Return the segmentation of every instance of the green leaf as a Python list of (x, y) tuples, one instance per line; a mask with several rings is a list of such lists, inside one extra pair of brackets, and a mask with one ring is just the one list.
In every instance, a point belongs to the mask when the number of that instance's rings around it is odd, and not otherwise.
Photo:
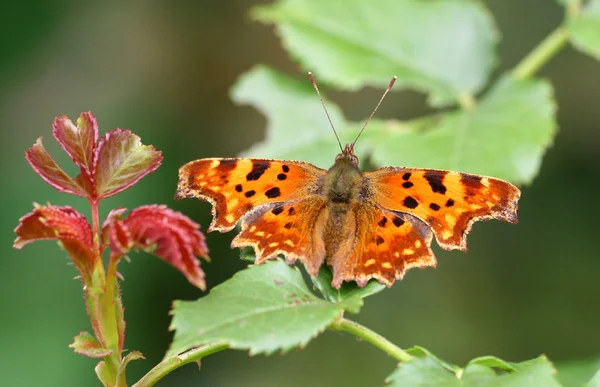
[(110, 369), (106, 364), (105, 361), (101, 361), (96, 365), (95, 369), (95, 372), (98, 378), (102, 383), (105, 387), (109, 387), (113, 385), (114, 385), (115, 377), (112, 373)]
[(591, 358), (589, 359), (579, 360), (562, 362), (555, 364), (558, 371), (558, 380), (565, 386), (584, 386), (594, 375), (598, 369), (600, 369), (600, 358)]
[(89, 357), (96, 358), (101, 358), (109, 355), (112, 351), (109, 349), (103, 348), (99, 342), (94, 336), (87, 332), (82, 332), (74, 338), (74, 342), (68, 346), (73, 349), (75, 352)]
[(335, 304), (317, 297), (307, 287), (299, 270), (280, 260), (276, 260), (242, 270), (229, 280), (216, 287), (206, 296), (196, 301), (175, 301), (172, 313), (174, 317), (170, 328), (176, 331), (175, 337), (167, 356), (173, 355), (198, 346), (216, 341), (229, 344), (232, 348), (249, 350), (251, 354), (264, 353), (269, 354), (277, 350), (286, 351), (296, 347), (304, 346), (338, 318), (345, 309), (356, 314), (362, 305), (362, 300), (357, 296)]
[(500, 386), (514, 387), (529, 386), (537, 386), (560, 387), (560, 384), (555, 377), (556, 373), (556, 370), (546, 356), (542, 355), (537, 358), (519, 363), (510, 363), (515, 368), (515, 372), (499, 375), (497, 379), (496, 383), (489, 385)]
[(520, 363), (508, 363), (500, 359), (490, 356), (483, 357), (472, 360), (464, 370), (457, 369), (453, 372), (438, 359), (430, 355), (428, 351), (419, 347), (419, 351), (414, 352), (424, 351), (427, 356), (417, 357), (411, 361), (400, 365), (387, 379), (388, 385), (394, 387), (426, 387), (430, 386), (451, 387), (517, 387), (540, 386), (548, 387), (561, 386), (553, 375), (557, 372), (545, 356)]
[[(538, 172), (545, 151), (552, 142), (555, 131), (555, 104), (551, 84), (542, 80), (516, 80), (506, 76), (494, 86), (474, 109), (434, 115), (407, 122), (392, 120), (372, 120), (356, 146), (356, 153), (363, 162), (370, 153), (371, 162), (377, 166), (390, 165), (454, 170), (503, 178), (516, 183), (529, 183)], [(308, 104), (306, 90), (300, 92), (301, 84), (264, 67), (246, 74), (234, 90), (234, 98), (239, 102), (249, 103), (259, 108), (266, 116), (269, 124), (265, 141), (249, 150), (245, 155), (252, 156), (299, 159), (326, 168), (331, 167), (338, 149), (334, 135), (328, 130), (325, 114), (321, 115), (323, 122), (320, 127), (306, 125), (298, 117), (302, 116), (311, 117), (319, 116), (318, 99), (313, 96), (314, 104)], [(342, 139), (353, 140), (362, 125), (340, 119), (341, 124), (336, 126)], [(341, 117), (336, 106), (328, 102), (328, 107)], [(289, 141), (293, 132), (295, 141)], [(296, 133), (301, 137), (297, 142)]]
[(471, 360), (467, 365), (478, 365), (487, 367), (492, 368), (496, 368), (504, 371), (511, 372), (515, 371), (515, 367), (509, 363), (505, 361), (494, 356), (483, 356)]
[(115, 379), (120, 380), (121, 376), (125, 371), (128, 365), (131, 361), (145, 359), (145, 358), (141, 352), (137, 351), (133, 351), (129, 353), (128, 353), (122, 361), (117, 374), (117, 378)]
[(570, 17), (567, 23), (567, 28), (571, 35), (571, 41), (576, 48), (583, 52), (600, 60), (600, 0), (590, 0), (581, 10), (576, 16)]
[(320, 269), (318, 275), (310, 277), (313, 284), (326, 299), (333, 302), (339, 302), (354, 297), (364, 298), (377, 293), (386, 288), (386, 286), (374, 280), (369, 281), (366, 286), (361, 288), (354, 282), (344, 282), (340, 288), (336, 289), (331, 286), (333, 275), (330, 267), (324, 264)]
[(586, 385), (586, 387), (600, 387), (600, 370), (598, 370), (594, 376), (592, 378)]
[(240, 259), (247, 262), (251, 263), (255, 263), (256, 256), (253, 248), (251, 247), (244, 247), (240, 249)]
[(272, 5), (254, 8), (253, 16), (263, 22), (276, 24), (285, 48), (307, 69), (313, 71), (317, 77), (345, 89), (356, 90), (364, 86), (385, 87), (393, 75), (398, 75), (397, 84), (417, 89), (429, 93), (431, 102), (437, 105), (448, 104), (456, 101), (464, 94), (476, 94), (486, 83), (495, 62), (495, 48), (498, 38), (491, 15), (480, 2), (457, 0), (435, 1), (403, 0), (392, 0), (372, 2), (353, 0), (331, 2), (315, 0), (281, 0)]
[[(232, 89), (231, 96), (234, 101), (241, 104), (249, 104), (264, 114), (267, 119), (267, 128), (265, 140), (255, 145), (241, 155), (245, 157), (277, 158), (308, 161), (322, 168), (329, 168), (334, 163), (335, 157), (340, 151), (334, 134), (331, 130), (325, 114), (317, 96), (308, 79), (300, 82), (270, 68), (259, 66), (243, 75)], [(336, 105), (326, 100), (329, 113), (342, 142), (353, 142), (362, 124), (347, 122)], [(367, 155), (367, 147), (361, 147), (359, 142), (356, 153), (361, 158)], [(372, 123), (366, 132), (372, 132)], [(405, 125), (412, 128), (412, 124)], [(414, 124), (415, 128), (421, 127)]]
[(421, 357), (405, 363), (401, 363), (397, 369), (386, 379), (386, 386), (393, 387), (458, 387), (462, 385), (459, 379), (453, 373), (448, 370), (432, 357)]
[(437, 123), (431, 120), (432, 126), (427, 130), (416, 131), (399, 125), (395, 128), (388, 123), (380, 121), (373, 122), (361, 139), (373, 148), (372, 161), (379, 165), (386, 164), (426, 168), (446, 169), (492, 176), (512, 181), (514, 183), (526, 183), (531, 181), (539, 170), (544, 152), (552, 143), (556, 125), (554, 116), (555, 110), (552, 88), (548, 82), (540, 80), (517, 80), (507, 77), (500, 80), (478, 105), (472, 110), (458, 111), (447, 115)]
[(461, 368), (458, 366), (447, 362), (442, 360), (436, 356), (428, 350), (423, 347), (419, 346), (414, 346), (406, 350), (406, 352), (415, 357), (422, 358), (427, 357), (431, 358), (437, 362), (442, 366), (453, 373), (458, 373)]
[[(252, 156), (280, 158), (285, 157), (306, 160), (306, 151), (312, 151), (313, 155), (321, 157), (327, 168), (331, 165), (339, 149), (315, 90), (312, 87), (308, 78), (302, 81), (296, 80), (274, 70), (263, 66), (258, 66), (241, 77), (231, 91), (232, 100), (240, 104), (249, 104), (264, 114), (268, 120), (266, 136), (264, 141), (254, 146), (242, 155), (248, 157)], [(332, 103), (326, 101), (330, 116), (335, 126), (345, 126), (345, 121), (339, 108)], [(327, 144), (323, 146), (314, 145), (325, 138)], [(322, 158), (324, 149), (327, 149), (326, 158)]]

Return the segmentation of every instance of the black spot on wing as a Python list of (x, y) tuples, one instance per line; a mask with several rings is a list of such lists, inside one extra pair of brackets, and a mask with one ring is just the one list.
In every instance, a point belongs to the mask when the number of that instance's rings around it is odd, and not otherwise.
[(376, 238), (376, 244), (379, 245), (383, 244), (384, 243), (384, 239), (380, 236), (378, 235)]
[(274, 208), (273, 208), (271, 212), (275, 215), (278, 215), (282, 213), (283, 212), (283, 208), (282, 206), (278, 206)]
[(287, 165), (283, 165), (282, 168), (282, 169), (284, 173), (288, 173), (290, 169), (289, 168)]
[(411, 196), (407, 196), (404, 200), (403, 202), (404, 206), (405, 206), (412, 209), (416, 208), (418, 205), (418, 203), (416, 199), (415, 199)]
[(447, 172), (433, 172), (431, 173), (424, 173), (424, 177), (428, 182), (431, 188), (434, 193), (438, 193), (445, 194), (447, 190), (443, 183), (443, 180)]
[(285, 224), (284, 227), (284, 228), (289, 229), (292, 227), (292, 224), (293, 223), (289, 222)]
[(437, 204), (436, 203), (432, 203), (428, 206), (433, 210), (436, 211), (440, 210), (441, 207)]
[(410, 188), (414, 186), (415, 185), (411, 182), (407, 181), (406, 183), (405, 181), (402, 185), (402, 187), (406, 188)]
[(252, 190), (245, 192), (245, 194), (244, 195), (249, 198), (255, 195), (256, 192), (253, 190)]
[(262, 161), (254, 161), (252, 166), (252, 170), (247, 174), (246, 179), (248, 181), (258, 180), (264, 173), (269, 167), (269, 163)]
[(290, 215), (290, 216), (295, 214), (295, 210), (294, 207), (290, 207), (288, 211), (288, 215)]
[(395, 216), (393, 220), (393, 224), (397, 227), (398, 227), (402, 226), (405, 222), (404, 220), (399, 217)]
[(238, 192), (242, 192), (243, 190), (243, 188), (241, 184), (237, 184), (235, 187), (235, 190)]
[(277, 179), (280, 180), (286, 180), (287, 176), (285, 173), (281, 173), (277, 175)]
[(448, 200), (445, 205), (447, 207), (452, 207), (455, 203), (453, 199), (448, 199)]
[(281, 194), (279, 187), (273, 187), (265, 192), (265, 196), (272, 199), (272, 198), (276, 198), (280, 196)]
[(410, 179), (411, 175), (411, 173), (409, 172), (405, 173), (404, 173), (402, 177), (403, 180), (408, 181)]
[(385, 227), (387, 223), (388, 219), (384, 216), (378, 223), (379, 226), (381, 227)]

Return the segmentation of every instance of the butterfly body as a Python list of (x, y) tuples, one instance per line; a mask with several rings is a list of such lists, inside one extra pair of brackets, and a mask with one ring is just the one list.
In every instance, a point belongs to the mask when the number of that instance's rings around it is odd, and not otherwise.
[(347, 145), (329, 170), (323, 170), (305, 162), (261, 159), (201, 159), (182, 165), (176, 198), (195, 197), (211, 202), (213, 206), (213, 221), (208, 230), (229, 231), (241, 220), (242, 229), (232, 242), (232, 247), (252, 246), (256, 253), (256, 264), (283, 254), (289, 264), (299, 259), (314, 276), (325, 261), (332, 267), (334, 276), (332, 286), (339, 287), (343, 281), (356, 281), (361, 287), (373, 278), (389, 286), (410, 268), (436, 266), (436, 261), (430, 246), (434, 236), (442, 248), (466, 250), (466, 236), (474, 221), (494, 218), (513, 223), (517, 221), (516, 212), (520, 191), (511, 184), (498, 179), (449, 171), (387, 167), (362, 174), (352, 145)]

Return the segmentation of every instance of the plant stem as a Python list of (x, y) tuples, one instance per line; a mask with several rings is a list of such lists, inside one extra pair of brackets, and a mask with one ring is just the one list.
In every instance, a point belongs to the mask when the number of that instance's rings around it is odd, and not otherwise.
[(100, 255), (100, 240), (99, 217), (99, 201), (95, 199), (91, 199), (90, 202), (92, 213), (93, 240), (94, 246), (95, 251)]
[(335, 330), (348, 332), (374, 345), (396, 359), (401, 362), (406, 362), (412, 360), (413, 356), (408, 353), (377, 333), (353, 321), (343, 318), (338, 323), (330, 326), (329, 328)]
[(209, 355), (229, 348), (230, 345), (216, 342), (199, 347), (179, 355), (168, 358), (157, 365), (145, 375), (136, 383), (131, 387), (147, 387), (152, 386), (172, 371), (186, 364), (198, 361), (204, 357)]
[[(119, 326), (123, 326), (124, 322), (118, 320), (123, 318), (121, 314), (117, 312), (117, 308), (121, 308), (121, 304), (120, 293), (118, 289), (117, 272), (117, 264), (119, 260), (119, 256), (111, 254), (106, 272), (105, 293), (100, 297), (101, 303), (101, 322), (103, 329), (103, 333), (106, 347), (113, 351), (105, 360), (109, 360), (113, 363), (117, 364), (117, 370), (122, 362), (121, 351), (121, 342), (122, 338)], [(126, 386), (125, 372), (122, 372), (119, 379), (115, 382), (117, 386)]]
[(518, 79), (526, 79), (532, 76), (568, 43), (569, 34), (564, 27), (560, 26), (551, 33), (536, 47), (524, 58), (520, 62), (512, 71), (513, 76)]
[(476, 107), (477, 103), (476, 99), (475, 98), (472, 94), (468, 93), (460, 93), (458, 97), (458, 101), (460, 106), (465, 110), (470, 110)]
[(581, 8), (581, 0), (571, 0), (567, 5), (566, 7), (566, 11), (567, 17), (575, 17), (579, 15)]

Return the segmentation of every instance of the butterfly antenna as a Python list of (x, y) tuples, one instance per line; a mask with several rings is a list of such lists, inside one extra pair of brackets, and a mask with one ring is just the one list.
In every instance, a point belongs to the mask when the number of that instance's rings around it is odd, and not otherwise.
[(387, 94), (391, 89), (393, 86), (398, 76), (394, 76), (391, 80), (387, 88), (384, 92), (378, 103), (374, 109), (369, 117), (364, 124), (356, 138), (352, 144), (353, 149), (354, 145), (376, 112)]
[(331, 119), (326, 107), (326, 106), (318, 88), (315, 78), (312, 72), (308, 72), (311, 82), (317, 93), (321, 102), (329, 122), (332, 128), (339, 145), (340, 149), (343, 154), (343, 149), (339, 138)]

